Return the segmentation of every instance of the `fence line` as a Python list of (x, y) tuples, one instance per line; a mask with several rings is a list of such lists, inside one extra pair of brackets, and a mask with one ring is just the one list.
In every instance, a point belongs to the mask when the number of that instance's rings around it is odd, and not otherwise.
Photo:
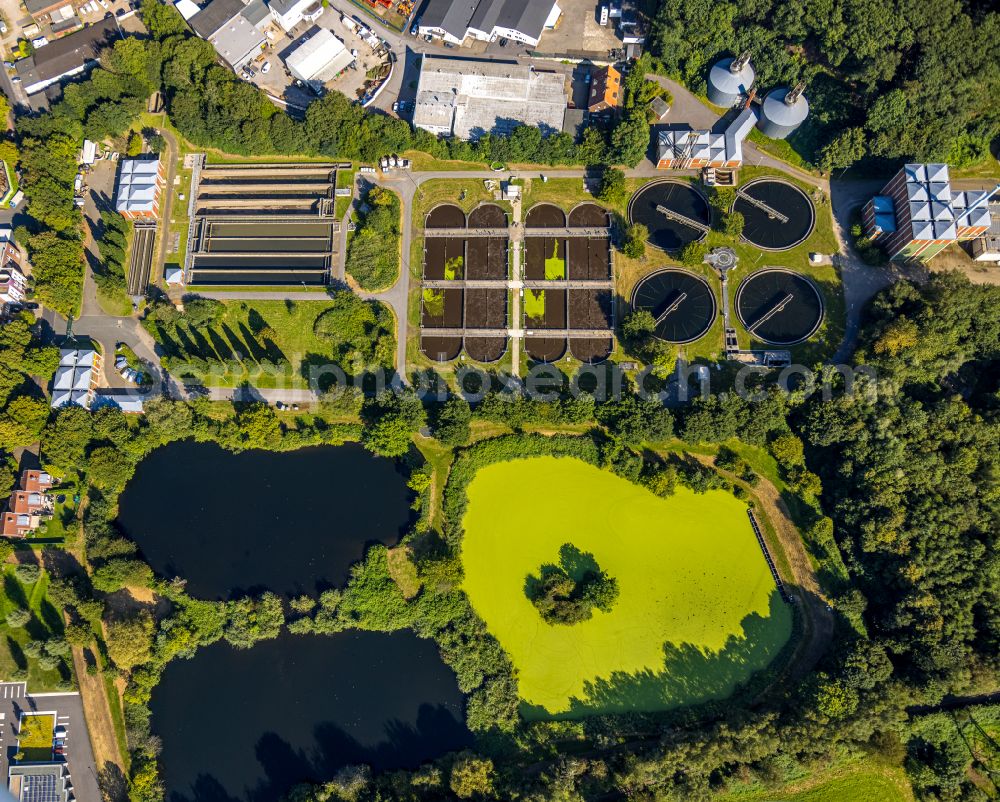
[(752, 509), (748, 507), (747, 512), (751, 525), (772, 575), (781, 598), (787, 603), (791, 604), (794, 600), (786, 590), (776, 568), (775, 564), (764, 539), (762, 533)]

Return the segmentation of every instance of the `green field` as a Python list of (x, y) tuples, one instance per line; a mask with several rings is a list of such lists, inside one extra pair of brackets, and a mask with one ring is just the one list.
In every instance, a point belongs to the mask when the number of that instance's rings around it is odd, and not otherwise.
[(716, 802), (911, 802), (913, 795), (904, 771), (898, 768), (885, 768), (881, 770), (874, 768), (860, 767), (854, 770), (832, 778), (824, 778), (811, 786), (808, 780), (796, 782), (797, 790), (781, 791), (746, 790), (722, 795)]
[[(683, 487), (665, 500), (630, 482), (581, 461), (541, 457), (492, 465), (480, 470), (469, 486), (462, 555), (465, 574), (463, 586), (472, 604), (515, 663), (526, 718), (578, 717), (600, 712), (662, 710), (706, 700), (724, 698), (757, 671), (767, 666), (791, 635), (792, 613), (780, 600), (741, 503), (731, 495), (718, 491), (697, 495)], [(596, 610), (592, 619), (570, 626), (546, 625), (524, 593), (526, 577), (545, 563), (556, 563), (561, 545), (568, 542), (594, 556), (601, 569), (618, 581), (621, 596), (608, 614)]]

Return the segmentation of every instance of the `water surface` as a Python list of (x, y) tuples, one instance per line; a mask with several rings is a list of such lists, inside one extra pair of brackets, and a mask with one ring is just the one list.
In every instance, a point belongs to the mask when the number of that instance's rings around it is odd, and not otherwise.
[(186, 578), (188, 593), (198, 598), (215, 599), (266, 589), (290, 596), (344, 584), (351, 564), (359, 560), (370, 542), (395, 543), (410, 521), (410, 496), (405, 477), (389, 459), (374, 456), (357, 444), (311, 447), (290, 452), (250, 451), (234, 454), (213, 443), (182, 441), (160, 447), (143, 460), (120, 498), (119, 523), (159, 576)]
[(221, 642), (202, 649), (191, 660), (175, 660), (167, 666), (151, 700), (153, 732), (163, 739), (161, 759), (168, 802), (274, 802), (298, 782), (328, 780), (343, 766), (365, 763), (377, 771), (415, 767), (427, 760), (471, 744), (471, 735), (464, 724), (463, 701), (453, 673), (440, 659), (435, 643), (408, 633), (343, 632), (332, 636), (286, 635), (242, 651)]

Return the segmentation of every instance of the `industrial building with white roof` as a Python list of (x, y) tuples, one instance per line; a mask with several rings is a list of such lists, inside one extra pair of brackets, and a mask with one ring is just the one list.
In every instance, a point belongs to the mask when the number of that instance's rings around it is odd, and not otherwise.
[(440, 57), (425, 55), (422, 62), (413, 118), (414, 125), (436, 134), (453, 135), (461, 139), (476, 139), (487, 133), (507, 133), (521, 124), (539, 127), (546, 133), (561, 131), (567, 106), (565, 79), (560, 73), (538, 71), (530, 66), (509, 62)]
[(295, 49), (287, 58), (285, 62), (286, 66), (293, 76), (303, 81), (323, 84), (334, 78), (354, 63), (355, 58), (342, 41), (326, 28), (320, 28), (317, 32)]
[(159, 200), (164, 181), (163, 163), (158, 159), (127, 159), (121, 161), (115, 203), (115, 210), (128, 219), (157, 219), (159, 215)]
[(419, 34), (436, 36), (454, 44), (460, 44), (468, 37), (486, 41), (494, 41), (500, 38), (507, 38), (534, 46), (538, 44), (543, 30), (554, 27), (562, 14), (559, 6), (551, 0), (429, 0), (422, 13), (419, 25)]
[(88, 347), (65, 347), (60, 350), (60, 360), (54, 376), (51, 398), (51, 408), (58, 408), (72, 403), (88, 409), (94, 399), (101, 369), (101, 356), (95, 349)]
[(741, 166), (743, 161), (742, 143), (758, 120), (752, 108), (746, 108), (722, 131), (717, 133), (707, 130), (673, 129), (661, 130), (658, 135), (657, 168), (664, 169), (735, 168)]
[(947, 164), (907, 164), (863, 209), (863, 219), (866, 235), (882, 245), (892, 260), (929, 260), (953, 242), (982, 237), (990, 229), (991, 219), (988, 202), (993, 191), (952, 191)]

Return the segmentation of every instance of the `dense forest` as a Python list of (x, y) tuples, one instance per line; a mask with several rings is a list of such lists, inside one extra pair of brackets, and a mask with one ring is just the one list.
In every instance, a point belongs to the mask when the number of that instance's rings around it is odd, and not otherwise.
[(713, 0), (660, 0), (650, 46), (666, 72), (703, 92), (708, 69), (718, 58), (750, 49), (759, 87), (764, 91), (806, 80), (812, 120), (792, 141), (809, 161), (829, 168), (849, 165), (863, 154), (889, 160), (936, 160), (963, 167), (983, 160), (1000, 132), (1000, 50), (995, 46), (1000, 34), (1000, 12), (992, 2), (949, 0), (753, 0), (741, 3)]

